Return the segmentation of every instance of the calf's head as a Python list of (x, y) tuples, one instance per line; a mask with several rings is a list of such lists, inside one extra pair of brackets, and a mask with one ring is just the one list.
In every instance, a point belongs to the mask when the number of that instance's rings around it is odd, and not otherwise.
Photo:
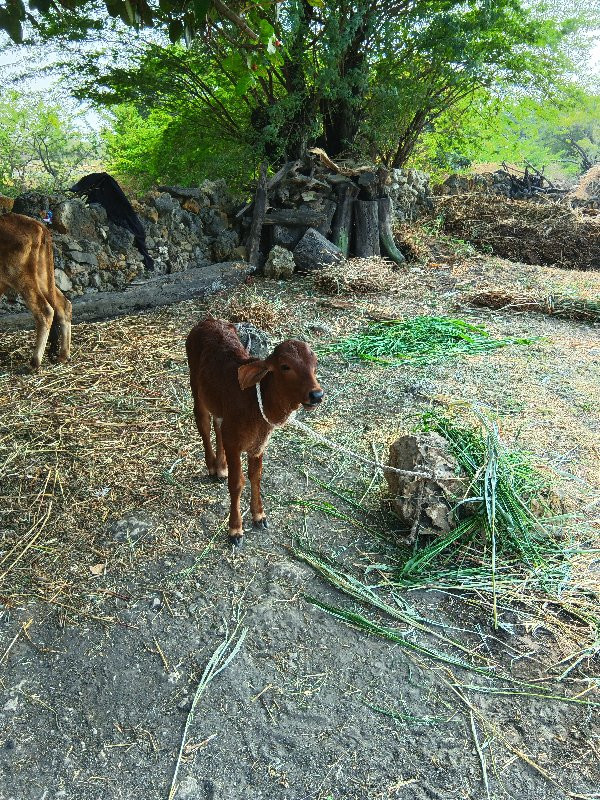
[(317, 358), (306, 343), (296, 340), (286, 340), (277, 346), (267, 359), (254, 361), (239, 367), (238, 377), (241, 388), (246, 389), (259, 383), (267, 374), (271, 374), (270, 389), (272, 394), (281, 404), (286, 405), (291, 409), (296, 409), (302, 406), (307, 409), (312, 409), (321, 402), (324, 393), (316, 377)]

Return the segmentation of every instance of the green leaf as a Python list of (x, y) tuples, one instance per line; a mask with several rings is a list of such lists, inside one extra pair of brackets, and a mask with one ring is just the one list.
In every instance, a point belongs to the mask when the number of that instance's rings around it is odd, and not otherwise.
[(248, 88), (252, 85), (254, 81), (252, 75), (249, 74), (242, 77), (237, 83), (235, 87), (235, 94), (238, 96), (243, 96), (247, 92)]

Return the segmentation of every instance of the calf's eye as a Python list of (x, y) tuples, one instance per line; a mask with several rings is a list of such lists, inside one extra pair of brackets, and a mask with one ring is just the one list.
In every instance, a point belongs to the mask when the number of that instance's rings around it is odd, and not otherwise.
[(290, 369), (290, 367), (288, 365), (284, 364), (281, 365), (281, 370), (284, 371), (289, 371)]

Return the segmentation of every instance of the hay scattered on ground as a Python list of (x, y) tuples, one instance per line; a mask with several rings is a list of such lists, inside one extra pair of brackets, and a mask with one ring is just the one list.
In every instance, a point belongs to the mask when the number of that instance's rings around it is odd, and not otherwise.
[(534, 312), (557, 316), (578, 321), (593, 322), (600, 323), (600, 302), (578, 299), (559, 297), (551, 295), (543, 299), (537, 299), (532, 296), (521, 295), (516, 296), (500, 291), (479, 292), (469, 297), (468, 301), (471, 305), (509, 311)]
[(223, 317), (234, 323), (243, 322), (249, 322), (262, 329), (269, 331), (274, 331), (281, 319), (281, 313), (271, 301), (249, 288), (241, 291), (231, 297), (225, 306), (223, 313)]
[(498, 196), (464, 195), (437, 198), (437, 209), (444, 215), (444, 228), (447, 233), (469, 241), (478, 247), (511, 260), (531, 264), (545, 264), (580, 270), (600, 269), (600, 223), (595, 219), (584, 219), (580, 212), (564, 206), (552, 203), (542, 204), (526, 201), (511, 200)]
[(328, 294), (368, 294), (385, 291), (393, 288), (397, 279), (397, 266), (392, 262), (382, 257), (374, 257), (370, 258), (354, 258), (340, 264), (329, 265), (320, 270), (316, 270), (312, 278), (317, 289)]
[(594, 164), (581, 178), (578, 184), (573, 191), (569, 193), (568, 197), (583, 200), (600, 197), (600, 164)]

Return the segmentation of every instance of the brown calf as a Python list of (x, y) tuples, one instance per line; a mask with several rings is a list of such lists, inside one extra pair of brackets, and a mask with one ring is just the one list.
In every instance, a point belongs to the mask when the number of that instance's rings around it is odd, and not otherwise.
[(50, 356), (61, 362), (67, 362), (70, 352), (71, 324), (71, 304), (55, 285), (53, 252), (51, 234), (42, 223), (23, 215), (11, 213), (0, 216), (0, 296), (9, 288), (21, 295), (34, 317), (36, 326), (36, 342), (30, 364), (36, 369), (40, 365), (49, 336), (50, 338)]
[[(233, 544), (240, 545), (243, 539), (240, 499), (245, 480), (242, 473), (241, 452), (248, 453), (248, 475), (251, 485), (251, 513), (254, 528), (268, 527), (260, 494), (263, 454), (274, 427), (283, 424), (298, 407), (313, 408), (321, 402), (323, 393), (315, 374), (317, 361), (315, 355), (303, 341), (285, 340), (264, 360), (252, 358), (242, 345), (232, 324), (217, 319), (206, 319), (193, 328), (187, 338), (186, 345), (196, 422), (204, 444), (205, 458), (209, 474), (227, 478), (230, 497), (229, 535)], [(216, 455), (211, 446), (210, 428), (212, 415), (216, 440)]]

